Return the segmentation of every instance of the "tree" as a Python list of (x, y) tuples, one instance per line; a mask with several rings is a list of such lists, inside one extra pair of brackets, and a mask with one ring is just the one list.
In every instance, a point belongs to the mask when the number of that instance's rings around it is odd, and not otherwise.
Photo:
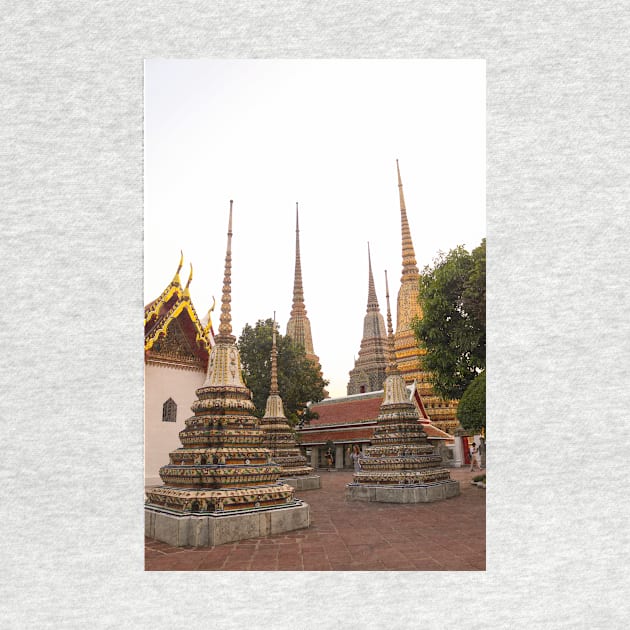
[(486, 341), (485, 308), (486, 293), (485, 280), (485, 257), (486, 243), (484, 238), (481, 243), (471, 254), (460, 245), (446, 254), (441, 253), (432, 267), (426, 266), (421, 276), (419, 300), (424, 316), (414, 321), (413, 326), (419, 344), (427, 350), (422, 358), (423, 366), (429, 373), (435, 391), (444, 398), (460, 399), (469, 385), (485, 367)]
[[(327, 382), (322, 377), (318, 366), (308, 359), (302, 346), (294, 343), (290, 337), (282, 336), (277, 331), (278, 367), (278, 379), (280, 392), (286, 417), (293, 426), (302, 420), (308, 420), (311, 416), (306, 406), (308, 402), (317, 402), (322, 400)], [(271, 358), (273, 319), (258, 320), (254, 327), (246, 324), (238, 341), (238, 346), (241, 357), (244, 379), (248, 388), (252, 391), (253, 399), (256, 409), (254, 413), (259, 418), (263, 417), (270, 389), (271, 373)]]
[(485, 430), (486, 418), (486, 398), (485, 393), (486, 375), (485, 371), (479, 374), (471, 383), (467, 388), (458, 404), (456, 415), (463, 428), (474, 433), (480, 432), (482, 428)]

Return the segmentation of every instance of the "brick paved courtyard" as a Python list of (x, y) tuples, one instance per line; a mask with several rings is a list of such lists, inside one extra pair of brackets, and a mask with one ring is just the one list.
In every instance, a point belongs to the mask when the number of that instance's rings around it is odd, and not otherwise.
[(428, 504), (392, 504), (357, 502), (346, 502), (343, 489), (352, 477), (351, 471), (333, 472), (321, 471), (322, 489), (295, 493), (311, 507), (311, 524), (309, 528), (272, 536), (245, 540), (212, 548), (178, 548), (150, 539), (145, 539), (145, 569), (176, 571), (205, 570), (237, 571), (246, 570), (260, 571), (375, 570), (485, 570), (485, 490), (471, 485), (470, 480), (479, 472), (472, 473), (464, 469), (451, 469), (451, 477), (460, 481), (461, 495), (455, 498)]

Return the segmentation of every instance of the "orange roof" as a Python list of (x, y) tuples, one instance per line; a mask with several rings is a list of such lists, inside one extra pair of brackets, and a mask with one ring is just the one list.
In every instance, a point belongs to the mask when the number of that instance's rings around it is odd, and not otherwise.
[(309, 426), (313, 427), (324, 425), (353, 423), (368, 420), (375, 420), (379, 413), (383, 395), (382, 391), (368, 393), (335, 399), (330, 399), (311, 405), (310, 410), (317, 413), (319, 417), (310, 421)]

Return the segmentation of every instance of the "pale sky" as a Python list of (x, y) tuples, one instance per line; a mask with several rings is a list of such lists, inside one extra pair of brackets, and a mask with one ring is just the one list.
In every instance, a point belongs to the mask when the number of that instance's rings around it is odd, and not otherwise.
[(292, 304), (295, 252), (295, 202), (300, 207), (300, 245), (305, 303), (312, 330), (314, 350), (319, 357), (331, 397), (345, 395), (350, 370), (359, 351), (368, 292), (367, 241), (370, 245), (377, 294), (383, 317), (386, 313), (384, 270), (388, 270), (393, 322), (402, 266), (399, 200), (395, 160), (399, 159), (409, 223), (419, 269), (432, 262), (437, 254), (461, 244), (471, 251), (486, 234), (485, 189), (485, 62), (479, 60), (150, 60), (145, 67), (145, 304), (157, 297), (171, 280), (183, 249), (185, 261), (180, 277), (185, 284), (191, 261), (195, 270), (190, 295), (200, 318), (217, 298), (213, 324), (218, 331), (229, 205), (233, 198), (232, 326), (237, 338), (245, 324), (276, 315), (284, 335)]

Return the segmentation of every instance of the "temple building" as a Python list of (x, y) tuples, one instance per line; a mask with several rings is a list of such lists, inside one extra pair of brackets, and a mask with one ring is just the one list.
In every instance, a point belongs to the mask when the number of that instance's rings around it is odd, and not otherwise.
[(194, 415), (186, 420), (185, 427), (180, 433), (181, 447), (169, 452), (168, 462), (158, 471), (164, 485), (147, 491), (145, 507), (145, 535), (175, 546), (210, 546), (307, 527), (310, 521), (308, 505), (296, 499), (292, 486), (278, 482), (282, 469), (272, 461), (271, 451), (263, 445), (264, 435), (255, 416), (251, 393), (243, 382), (240, 357), (231, 325), (231, 268), (232, 204), (231, 200), (219, 331), (209, 357), (205, 381), (196, 391), (197, 399), (191, 406)]
[(352, 482), (346, 486), (346, 499), (354, 500), (401, 503), (413, 503), (437, 501), (458, 495), (460, 491), (458, 482), (450, 479), (450, 473), (443, 465), (442, 458), (428, 441), (427, 436), (418, 422), (418, 413), (409, 398), (403, 377), (398, 371), (394, 346), (394, 339), (388, 298), (387, 303), (389, 350), (389, 359), (382, 403), (370, 446), (364, 449), (360, 461), (360, 470), (354, 472)]
[(282, 400), (279, 393), (278, 378), (275, 314), (274, 319), (272, 338), (271, 365), (271, 381), (270, 392), (266, 404), (265, 415), (260, 421), (260, 427), (265, 432), (264, 444), (271, 452), (273, 461), (282, 468), (280, 481), (290, 485), (297, 490), (319, 489), (321, 482), (320, 477), (314, 474), (313, 467), (307, 465), (307, 459), (301, 452), (293, 432), (285, 415)]
[(358, 358), (355, 362), (354, 368), (350, 371), (350, 378), (347, 388), (347, 395), (371, 392), (382, 389), (387, 365), (386, 351), (387, 341), (384, 319), (380, 312), (372, 272), (370, 251), (368, 242), (368, 287), (367, 310), (364, 320), (362, 338)]
[(307, 312), (305, 307), (300, 255), (299, 224), (298, 205), (296, 201), (296, 245), (294, 282), (292, 310), (287, 325), (286, 335), (290, 337), (294, 342), (303, 346), (307, 357), (316, 364), (320, 364), (318, 356), (314, 353), (310, 322), (307, 316)]
[(168, 453), (179, 445), (178, 434), (184, 427), (184, 421), (195, 398), (194, 391), (204, 383), (210, 351), (215, 342), (209, 312), (206, 325), (198, 316), (190, 298), (189, 287), (192, 277), (192, 268), (186, 287), (182, 287), (179, 275), (183, 262), (183, 253), (176, 273), (160, 296), (144, 307), (145, 393), (145, 486), (160, 484), (159, 468), (168, 458)]
[(437, 396), (429, 379), (429, 373), (422, 369), (420, 359), (427, 351), (419, 347), (412, 326), (414, 318), (422, 318), (422, 310), (418, 301), (420, 276), (416, 261), (407, 215), (399, 166), (396, 160), (397, 169), (401, 219), (402, 241), (402, 274), (397, 303), (397, 323), (394, 341), (396, 357), (399, 372), (407, 384), (415, 381), (423, 399), (432, 422), (439, 428), (452, 434), (459, 425), (456, 416), (457, 402), (445, 400)]
[[(298, 430), (301, 447), (310, 455), (310, 464), (315, 468), (325, 467), (325, 453), (331, 442), (335, 469), (353, 468), (348, 451), (355, 442), (363, 449), (370, 445), (376, 426), (384, 393), (382, 389), (367, 393), (327, 399), (311, 405), (310, 410), (319, 416)], [(455, 466), (454, 437), (436, 427), (427, 415), (420, 395), (414, 384), (406, 386), (409, 401), (414, 405), (418, 414), (418, 421), (431, 444), (442, 457), (446, 465)]]

